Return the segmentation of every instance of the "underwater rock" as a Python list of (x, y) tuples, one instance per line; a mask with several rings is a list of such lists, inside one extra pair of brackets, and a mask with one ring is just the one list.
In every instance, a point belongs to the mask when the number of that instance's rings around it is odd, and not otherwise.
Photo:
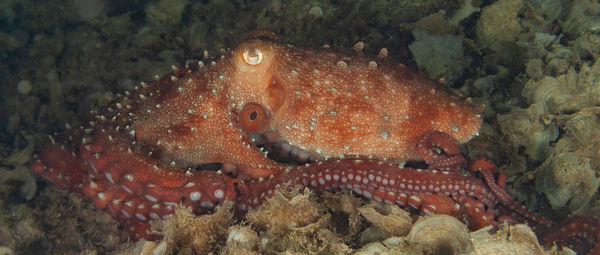
[(337, 226), (336, 231), (339, 235), (340, 233), (345, 240), (351, 240), (353, 236), (359, 233), (361, 229), (361, 222), (362, 220), (358, 210), (361, 205), (361, 199), (351, 194), (343, 193), (334, 193), (326, 192), (322, 194), (323, 200), (321, 204), (333, 213), (331, 220), (332, 224)]
[(543, 61), (538, 58), (534, 58), (527, 61), (526, 66), (526, 73), (530, 79), (536, 80), (536, 81), (541, 79), (544, 75), (544, 71), (545, 65)]
[(448, 82), (452, 82), (458, 78), (463, 74), (465, 67), (469, 64), (469, 60), (464, 55), (463, 38), (459, 36), (448, 34), (443, 35), (431, 34), (419, 29), (412, 30), (412, 32), (416, 40), (408, 46), (415, 59), (420, 70), (426, 74), (428, 78)]
[(564, 33), (573, 38), (575, 38), (583, 34), (590, 33), (598, 33), (600, 29), (600, 4), (596, 1), (574, 0), (570, 6), (569, 10), (566, 17), (562, 23)]
[(550, 143), (556, 140), (559, 134), (559, 130), (555, 123), (550, 120), (539, 105), (535, 104), (526, 109), (514, 108), (509, 114), (498, 114), (497, 118), (500, 130), (512, 145), (515, 152), (522, 150), (530, 160), (537, 161), (543, 161), (551, 154), (552, 150)]
[(428, 247), (432, 250), (432, 254), (460, 254), (468, 252), (473, 249), (473, 245), (470, 240), (468, 235), (469, 233), (467, 226), (454, 217), (446, 215), (433, 215), (419, 218), (411, 230), (407, 237), (409, 243), (420, 244)]
[(595, 106), (600, 104), (600, 83), (596, 82), (600, 79), (600, 60), (597, 60), (591, 67), (587, 62), (582, 64), (578, 71), (574, 66), (569, 67), (565, 74), (555, 77), (547, 76), (538, 81), (531, 80), (526, 83), (523, 89), (522, 94), (530, 104), (539, 104), (544, 107), (544, 111), (550, 113), (571, 113), (587, 107)]
[(373, 225), (392, 236), (405, 236), (409, 232), (412, 225), (412, 219), (409, 213), (401, 209), (397, 206), (377, 203), (371, 203), (361, 207), (358, 210), (362, 216), (366, 219)]
[(600, 169), (600, 107), (592, 107), (588, 108), (585, 108), (578, 112), (571, 115), (562, 115), (557, 117), (557, 123), (563, 128), (565, 135), (556, 143), (555, 150), (558, 151), (576, 151), (581, 155), (589, 158), (592, 169)]
[(386, 232), (375, 226), (370, 226), (358, 234), (358, 238), (357, 242), (358, 246), (364, 246), (370, 243), (374, 242), (378, 242), (385, 239), (390, 237), (390, 234)]
[(2, 247), (4, 246), (0, 247), (0, 254), (3, 255), (12, 255), (16, 253), (12, 250), (12, 249), (8, 247)]
[(523, 255), (542, 255), (547, 253), (540, 247), (535, 234), (526, 224), (518, 224), (509, 226), (505, 225), (501, 225), (499, 229), (496, 233), (492, 234), (489, 233), (487, 228), (481, 229), (470, 234), (469, 236), (473, 243), (472, 255), (481, 254), (508, 255), (518, 254)]
[(476, 7), (472, 5), (472, 0), (463, 0), (463, 5), (462, 3), (461, 8), (456, 11), (453, 16), (449, 19), (448, 23), (454, 26), (458, 26), (460, 21), (464, 20), (470, 16), (474, 13), (480, 12), (480, 8)]
[(517, 38), (522, 29), (518, 16), (524, 3), (520, 0), (500, 0), (491, 5), (484, 7), (481, 11), (481, 17), (477, 20), (476, 31), (476, 42), (479, 47), (489, 49), (496, 53), (502, 60), (510, 62), (517, 61), (519, 52), (516, 42), (518, 41)]
[(525, 0), (525, 7), (523, 13), (524, 19), (521, 20), (522, 25), (526, 31), (535, 31), (539, 33), (552, 33), (554, 28), (553, 24), (560, 17), (562, 9), (563, 9), (561, 0)]
[(564, 114), (558, 116), (556, 121), (564, 131), (560, 139), (555, 143), (553, 155), (536, 169), (536, 189), (545, 194), (553, 207), (562, 207), (566, 206), (570, 213), (576, 212), (585, 207), (594, 196), (600, 184), (600, 179), (595, 175), (600, 166), (600, 107), (590, 107), (570, 115)]
[(31, 169), (22, 165), (18, 165), (15, 169), (11, 170), (1, 167), (0, 168), (0, 192), (15, 192), (22, 198), (27, 200), (31, 200), (35, 195), (37, 191), (37, 187), (36, 183), (35, 178)]
[(149, 5), (145, 8), (146, 16), (146, 20), (148, 24), (155, 25), (159, 24), (166, 25), (176, 25), (180, 23), (182, 18), (185, 7), (189, 2), (186, 0), (180, 0), (170, 1), (160, 0), (153, 4)]
[(600, 179), (596, 178), (595, 171), (591, 168), (589, 159), (573, 152), (565, 152), (549, 158), (537, 169), (536, 188), (538, 191), (544, 193), (553, 207), (558, 208), (567, 205), (570, 211), (574, 211), (587, 204), (598, 189), (600, 183)]
[(259, 254), (257, 250), (259, 241), (258, 235), (251, 227), (239, 225), (235, 225), (231, 227), (230, 226), (226, 244), (220, 254)]

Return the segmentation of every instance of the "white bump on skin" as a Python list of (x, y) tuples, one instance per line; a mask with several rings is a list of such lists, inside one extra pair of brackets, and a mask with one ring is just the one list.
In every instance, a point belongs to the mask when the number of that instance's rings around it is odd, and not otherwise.
[(146, 194), (144, 196), (150, 201), (154, 203), (158, 201), (157, 198), (154, 197), (150, 195)]
[(131, 182), (134, 182), (134, 179), (132, 175), (131, 174), (127, 174), (123, 177), (126, 179)]
[(137, 213), (135, 214), (136, 218), (137, 218), (141, 221), (146, 221), (147, 219), (146, 217), (139, 213)]
[(159, 220), (160, 219), (158, 215), (156, 213), (152, 212), (151, 214), (150, 212), (150, 217), (155, 220)]
[(210, 202), (201, 202), (201, 203), (200, 205), (205, 208), (212, 208), (215, 206)]
[(370, 192), (366, 191), (364, 191), (363, 193), (363, 197), (364, 195), (365, 197), (370, 199), (371, 197), (371, 196)]
[(111, 174), (107, 172), (106, 174), (105, 172), (105, 176), (108, 181), (112, 184), (114, 184), (114, 181)]
[(219, 199), (223, 199), (224, 198), (224, 194), (223, 190), (219, 189), (216, 189), (214, 192), (214, 194), (215, 198)]
[(190, 193), (190, 199), (193, 201), (197, 201), (201, 199), (202, 195), (200, 192), (195, 191)]
[(122, 189), (126, 191), (128, 194), (132, 194), (132, 192), (129, 188), (124, 185), (120, 185)]

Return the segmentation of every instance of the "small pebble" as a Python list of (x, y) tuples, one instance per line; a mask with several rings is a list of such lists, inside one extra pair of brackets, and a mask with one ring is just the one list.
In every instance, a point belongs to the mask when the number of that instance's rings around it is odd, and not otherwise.
[(22, 80), (18, 83), (17, 88), (18, 92), (22, 94), (28, 94), (31, 90), (32, 89), (32, 85), (30, 81), (28, 80)]
[(323, 16), (323, 12), (322, 8), (317, 6), (313, 6), (309, 11), (309, 14), (314, 16), (317, 17), (321, 17)]

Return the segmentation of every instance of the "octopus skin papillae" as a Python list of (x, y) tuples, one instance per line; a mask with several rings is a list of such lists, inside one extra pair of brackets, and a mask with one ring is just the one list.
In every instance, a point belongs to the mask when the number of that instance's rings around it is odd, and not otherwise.
[[(240, 213), (259, 207), (279, 186), (308, 187), (314, 190), (347, 190), (379, 202), (414, 207), (424, 214), (444, 213), (463, 219), (473, 230), (507, 221), (513, 223), (525, 221), (552, 229), (542, 240), (548, 245), (555, 241), (564, 246), (573, 237), (584, 237), (592, 246), (600, 240), (600, 224), (596, 220), (578, 217), (557, 224), (523, 208), (504, 189), (503, 175), (495, 172), (495, 166), (487, 160), (475, 160), (468, 165), (457, 146), (477, 135), (481, 122), (482, 107), (454, 95), (437, 83), (424, 78), (402, 65), (385, 59), (387, 52), (384, 48), (376, 57), (361, 53), (361, 44), (355, 45), (355, 51), (342, 52), (327, 48), (313, 49), (280, 43), (271, 32), (258, 31), (246, 36), (245, 41), (215, 62), (186, 65), (148, 85), (143, 83), (133, 91), (120, 96), (105, 109), (94, 113), (87, 126), (69, 127), (65, 132), (50, 137), (50, 142), (31, 163), (33, 171), (55, 185), (81, 195), (125, 225), (135, 239), (145, 238), (152, 240), (160, 237), (149, 233), (150, 220), (167, 219), (178, 204), (192, 208), (198, 214), (210, 212), (218, 204), (229, 203)], [(401, 163), (410, 160), (425, 160), (427, 169), (403, 167)], [(219, 171), (200, 170), (199, 166), (220, 163)], [(295, 164), (273, 160), (267, 153), (282, 155)], [(467, 168), (471, 174), (465, 174), (459, 170)], [(599, 254), (597, 245), (590, 253)], [(513, 211), (511, 215), (500, 215), (506, 211)]]

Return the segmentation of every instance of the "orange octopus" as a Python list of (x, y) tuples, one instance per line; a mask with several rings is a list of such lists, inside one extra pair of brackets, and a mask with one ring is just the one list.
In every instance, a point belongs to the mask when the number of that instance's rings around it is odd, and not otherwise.
[[(95, 113), (88, 126), (75, 127), (50, 139), (51, 143), (32, 162), (32, 169), (50, 182), (83, 196), (119, 220), (130, 229), (135, 238), (158, 238), (148, 232), (149, 220), (167, 219), (177, 204), (193, 207), (196, 213), (205, 213), (221, 203), (232, 203), (241, 212), (257, 207), (272, 194), (272, 190), (286, 183), (318, 190), (349, 190), (381, 202), (413, 206), (424, 214), (443, 213), (466, 218), (473, 229), (507, 220), (514, 222), (524, 218), (551, 227), (552, 222), (523, 208), (506, 193), (503, 181), (494, 180), (495, 168), (490, 162), (480, 160), (471, 163), (472, 175), (464, 175), (458, 170), (468, 165), (457, 146), (476, 136), (482, 121), (480, 114), (482, 108), (452, 94), (442, 86), (411, 71), (403, 65), (386, 60), (387, 50), (382, 50), (377, 57), (363, 55), (357, 43), (355, 53), (298, 47), (278, 42), (271, 32), (259, 31), (248, 35), (245, 41), (220, 59), (205, 66), (202, 62), (179, 69), (149, 85), (143, 84), (132, 93), (127, 92), (104, 110)], [(576, 233), (588, 233), (592, 244), (600, 240), (598, 223), (594, 222), (547, 241), (562, 241)], [(398, 165), (408, 160), (425, 160), (428, 169), (414, 169)], [(497, 206), (517, 212), (521, 217), (515, 219), (498, 213)], [(198, 170), (214, 163), (219, 163), (219, 171)]]

